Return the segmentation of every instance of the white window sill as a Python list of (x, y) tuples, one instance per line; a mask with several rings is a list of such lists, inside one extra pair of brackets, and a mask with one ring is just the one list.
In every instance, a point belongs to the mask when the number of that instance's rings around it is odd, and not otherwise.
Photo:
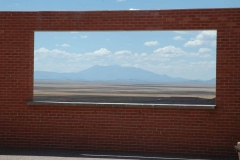
[(134, 103), (103, 103), (85, 102), (64, 102), (46, 101), (30, 101), (26, 104), (30, 105), (34, 105), (53, 106), (101, 106), (120, 107), (124, 107), (149, 108), (167, 108), (184, 109), (215, 109), (216, 105), (211, 105), (187, 104), (152, 104)]

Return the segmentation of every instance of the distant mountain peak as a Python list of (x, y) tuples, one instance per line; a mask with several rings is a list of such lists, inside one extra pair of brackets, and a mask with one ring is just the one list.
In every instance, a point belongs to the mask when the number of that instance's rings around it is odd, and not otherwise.
[(140, 68), (132, 67), (125, 67), (118, 65), (113, 65), (103, 66), (99, 65), (95, 65), (91, 67), (76, 73), (60, 73), (52, 72), (36, 71), (34, 75), (34, 79), (57, 80), (67, 80), (100, 81), (113, 81), (118, 82), (116, 81), (133, 82), (156, 82), (177, 83), (215, 83), (215, 79), (207, 80), (209, 81), (197, 80), (190, 80), (182, 78), (176, 77), (171, 77), (167, 75), (160, 75)]

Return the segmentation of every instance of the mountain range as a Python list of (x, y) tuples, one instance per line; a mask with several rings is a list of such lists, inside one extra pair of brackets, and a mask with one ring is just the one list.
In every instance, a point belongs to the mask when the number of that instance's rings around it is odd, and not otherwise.
[(79, 72), (65, 73), (52, 72), (42, 71), (34, 71), (34, 79), (37, 80), (70, 80), (91, 81), (99, 81), (130, 82), (172, 82), (191, 83), (216, 83), (216, 79), (214, 78), (206, 81), (202, 80), (190, 80), (178, 77), (171, 77), (167, 75), (162, 75), (158, 74), (138, 68), (132, 67), (122, 67), (117, 65), (103, 66), (96, 65), (94, 66), (89, 68), (85, 70)]

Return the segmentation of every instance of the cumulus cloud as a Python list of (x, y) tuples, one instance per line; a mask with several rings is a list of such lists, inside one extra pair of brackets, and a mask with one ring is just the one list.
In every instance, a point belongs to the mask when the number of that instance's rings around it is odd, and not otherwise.
[(125, 50), (121, 50), (123, 51), (118, 51), (113, 54), (117, 55), (130, 55), (131, 53), (131, 51)]
[(63, 44), (60, 46), (65, 47), (70, 47), (70, 45), (68, 44)]
[(214, 53), (211, 49), (207, 48), (200, 48), (198, 51), (199, 56), (205, 58), (211, 57)]
[(183, 40), (185, 39), (180, 36), (176, 36), (172, 39), (177, 40)]
[(212, 52), (212, 50), (208, 48), (200, 48), (199, 50), (199, 54), (200, 53)]
[(202, 31), (199, 35), (198, 34), (196, 38), (199, 39), (212, 39), (216, 38), (216, 31)]
[(139, 10), (141, 9), (131, 8), (128, 10)]
[(217, 32), (216, 31), (212, 31), (213, 30), (209, 31), (203, 31), (198, 34), (195, 38), (189, 39), (191, 40), (187, 42), (183, 45), (186, 47), (191, 47), (203, 45), (216, 46), (216, 36)]
[(81, 38), (86, 39), (84, 38), (88, 38), (89, 37), (85, 35), (81, 35)]
[(184, 45), (185, 47), (194, 46), (198, 46), (203, 44), (204, 42), (202, 40), (194, 39), (196, 40), (191, 40), (185, 43)]
[(34, 51), (34, 58), (36, 58), (38, 60), (43, 60), (43, 62), (47, 60), (58, 58), (67, 58), (67, 59), (75, 57), (75, 54), (67, 52), (62, 50), (56, 49), (50, 50), (43, 47), (42, 48), (38, 48), (40, 49)]
[[(186, 76), (193, 74), (197, 74), (199, 70), (203, 70), (203, 73), (213, 71), (209, 68), (215, 68), (215, 63), (213, 55), (214, 52), (211, 49), (202, 47), (198, 51), (194, 52), (189, 52), (185, 51), (181, 48), (173, 46), (166, 46), (164, 47), (160, 47), (151, 53), (136, 53), (129, 50), (120, 50), (112, 52), (106, 48), (102, 48), (88, 52), (82, 53), (73, 53), (62, 50), (56, 49), (51, 50), (46, 48), (40, 48), (34, 51), (34, 56), (35, 70), (41, 70), (63, 72), (77, 72), (84, 69), (88, 68), (94, 65), (110, 65), (114, 64), (131, 67), (136, 67), (144, 69), (153, 72), (161, 74), (169, 74), (172, 76), (176, 76), (186, 70), (187, 72)], [(188, 58), (195, 59), (189, 61)], [(207, 59), (212, 56), (213, 58)]]
[(183, 55), (188, 54), (181, 49), (182, 48), (177, 48), (173, 46), (167, 46), (165, 47), (156, 49), (155, 51), (154, 49), (154, 53), (161, 57), (170, 57), (185, 56)]
[(147, 46), (155, 46), (159, 45), (159, 42), (157, 41), (147, 41), (149, 42), (145, 42), (144, 45)]
[(173, 57), (179, 57), (183, 56), (184, 57), (198, 57), (207, 58), (211, 56), (212, 50), (207, 48), (200, 48), (198, 52), (187, 52), (185, 51), (180, 48), (175, 47), (170, 45), (171, 46), (168, 46), (154, 50), (154, 53), (160, 57), (170, 58)]
[(101, 48), (101, 49), (93, 51), (95, 52), (91, 52), (85, 53), (85, 55), (89, 55), (94, 56), (92, 55), (97, 56), (101, 56), (110, 54), (111, 52), (105, 48)]
[(123, 50), (117, 51), (113, 53), (107, 49), (105, 48), (101, 48), (97, 50), (91, 52), (81, 53), (73, 53), (57, 49), (50, 50), (46, 48), (40, 48), (34, 51), (35, 60), (41, 60), (44, 62), (49, 60), (54, 61), (58, 61), (58, 59), (63, 60), (69, 62), (80, 63), (84, 63), (88, 60), (92, 61), (88, 63), (92, 63), (93, 60), (97, 63), (101, 59), (103, 59), (104, 63), (109, 64), (114, 63), (119, 64), (130, 63), (128, 64), (136, 63), (140, 63), (142, 64), (147, 63), (151, 64), (157, 62), (165, 62), (170, 60), (171, 58), (182, 57), (185, 59), (184, 57), (192, 57), (207, 58), (212, 56), (214, 52), (211, 49), (207, 48), (201, 48), (196, 52), (187, 52), (179, 48), (172, 46), (167, 46), (165, 47), (159, 48), (155, 50), (152, 54), (146, 53), (132, 53), (131, 51), (127, 50)]
[(43, 47), (39, 49), (34, 51), (34, 53), (39, 54), (46, 54), (46, 56), (50, 55), (55, 56), (60, 56), (58, 55), (63, 56), (65, 56), (63, 57), (68, 56), (72, 55), (73, 54), (62, 50), (56, 49), (50, 50)]

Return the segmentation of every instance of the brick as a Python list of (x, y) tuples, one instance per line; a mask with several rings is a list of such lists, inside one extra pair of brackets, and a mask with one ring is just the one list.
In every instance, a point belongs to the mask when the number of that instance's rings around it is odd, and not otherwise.
[[(138, 11), (91, 11), (69, 12), (0, 12), (0, 137), (0, 147), (20, 147), (68, 149), (75, 149), (89, 151), (116, 151), (120, 152), (198, 154), (227, 156), (236, 154), (233, 147), (240, 139), (240, 103), (239, 99), (240, 89), (240, 65), (239, 61), (240, 37), (239, 21), (240, 17), (240, 9), (209, 9)], [(193, 29), (201, 30), (208, 29), (217, 30), (217, 74), (216, 97), (216, 110), (208, 110), (153, 108), (135, 108), (103, 106), (104, 107), (84, 106), (28, 106), (27, 101), (33, 99), (33, 62), (34, 40), (34, 31), (79, 31), (120, 30), (191, 30)]]

